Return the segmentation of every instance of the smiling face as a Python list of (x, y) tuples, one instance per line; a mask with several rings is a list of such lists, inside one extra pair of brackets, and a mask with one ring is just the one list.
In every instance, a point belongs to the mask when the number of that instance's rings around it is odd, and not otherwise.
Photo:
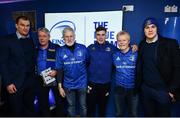
[(48, 44), (50, 37), (48, 33), (41, 31), (39, 31), (38, 34), (39, 44), (40, 42), (41, 47), (47, 47), (48, 45)]
[(68, 46), (72, 46), (75, 42), (75, 36), (74, 32), (70, 31), (67, 30), (64, 34), (63, 39), (64, 37), (65, 44)]
[(147, 39), (151, 41), (157, 36), (157, 29), (156, 25), (152, 24), (148, 25), (146, 25), (144, 29), (144, 32)]
[(30, 21), (28, 20), (19, 19), (19, 20), (16, 24), (16, 29), (19, 33), (21, 35), (24, 37), (26, 37), (28, 35), (30, 28)]
[(106, 36), (106, 32), (102, 30), (103, 31), (97, 31), (96, 34), (96, 39), (99, 44), (104, 44), (105, 42)]
[(118, 35), (117, 39), (117, 43), (119, 48), (122, 52), (127, 52), (129, 50), (130, 38), (128, 34), (121, 34), (123, 35)]

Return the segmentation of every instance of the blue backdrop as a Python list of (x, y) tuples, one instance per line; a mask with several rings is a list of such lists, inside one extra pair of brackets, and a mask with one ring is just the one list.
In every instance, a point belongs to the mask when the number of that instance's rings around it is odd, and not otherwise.
[(172, 38), (177, 40), (180, 46), (180, 17), (168, 17), (160, 20), (159, 21), (160, 27), (161, 31), (160, 29), (160, 34), (166, 37)]
[[(180, 18), (177, 16), (180, 16), (180, 10), (176, 13), (164, 13), (164, 7), (167, 5), (171, 5), (169, 6), (175, 5), (179, 7), (180, 9), (180, 1), (178, 0), (32, 0), (34, 1), (22, 2), (15, 3), (9, 4), (0, 4), (0, 36), (5, 35), (11, 33), (15, 31), (14, 22), (12, 19), (12, 12), (17, 11), (30, 11), (34, 10), (36, 11), (36, 15), (37, 27), (43, 27), (44, 25), (44, 13), (75, 12), (81, 12), (96, 11), (121, 10), (122, 6), (127, 4), (134, 5), (134, 11), (132, 12), (124, 12), (123, 15), (123, 29), (128, 31), (129, 32), (130, 32), (132, 38), (131, 43), (136, 43), (137, 45), (140, 41), (142, 36), (142, 26), (143, 20), (147, 17), (154, 17), (158, 19), (160, 19), (161, 25), (161, 32), (164, 36), (175, 38), (179, 41), (180, 39), (179, 34), (180, 36)], [(115, 111), (114, 108), (114, 101), (112, 96), (111, 94), (110, 99), (108, 106), (107, 113), (108, 116), (114, 116)], [(173, 108), (172, 112), (174, 117), (175, 116), (180, 116), (180, 109), (178, 104), (176, 104), (172, 106)], [(164, 24), (163, 26), (164, 18), (168, 18), (166, 17), (174, 17), (169, 19), (165, 25)], [(144, 114), (142, 112), (141, 106), (140, 105), (140, 114)], [(174, 25), (174, 21), (176, 21), (176, 28)], [(36, 31), (31, 33), (35, 35)], [(173, 32), (170, 31), (175, 31)]]

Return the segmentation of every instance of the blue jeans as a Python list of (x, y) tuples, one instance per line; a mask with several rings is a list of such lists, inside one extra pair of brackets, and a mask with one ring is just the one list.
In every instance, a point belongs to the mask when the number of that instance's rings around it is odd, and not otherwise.
[(122, 117), (124, 114), (126, 106), (128, 110), (128, 114), (129, 116), (133, 116), (137, 117), (138, 109), (137, 111), (138, 107), (138, 97), (137, 93), (135, 96), (134, 91), (134, 89), (121, 87), (120, 86), (116, 86), (115, 89), (115, 100), (116, 112), (116, 116), (118, 117)]
[(77, 102), (76, 98), (77, 98), (79, 102), (79, 106), (80, 116), (85, 117), (87, 114), (86, 99), (86, 88), (76, 89), (70, 89), (66, 88), (64, 89), (65, 91), (66, 97), (68, 104), (68, 116), (72, 116), (73, 117), (77, 116), (76, 111), (76, 100)]

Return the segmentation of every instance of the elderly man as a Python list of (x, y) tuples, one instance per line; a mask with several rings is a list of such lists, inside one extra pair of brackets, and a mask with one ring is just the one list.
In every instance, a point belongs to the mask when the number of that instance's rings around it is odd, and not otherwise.
[[(57, 61), (56, 66), (57, 71), (58, 69), (59, 89), (60, 93), (62, 97), (66, 97), (68, 104), (68, 115), (71, 116), (75, 116), (77, 115), (76, 110), (76, 98), (77, 98), (79, 102), (79, 106), (80, 116), (86, 116), (87, 112), (86, 103), (86, 98), (87, 78), (87, 71), (86, 66), (87, 68), (88, 55), (87, 50), (85, 46), (77, 43), (75, 41), (75, 33), (73, 29), (69, 27), (63, 30), (63, 37), (65, 42), (65, 46), (62, 47), (58, 50), (56, 60)], [(63, 72), (63, 77), (62, 75)], [(63, 82), (62, 80), (63, 78)], [(62, 85), (63, 83), (63, 87)]]

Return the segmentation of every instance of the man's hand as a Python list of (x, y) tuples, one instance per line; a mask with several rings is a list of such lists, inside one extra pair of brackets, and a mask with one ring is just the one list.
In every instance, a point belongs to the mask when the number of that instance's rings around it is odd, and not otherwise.
[(16, 86), (13, 84), (11, 84), (7, 86), (7, 91), (11, 94), (18, 92), (17, 91)]
[(66, 96), (65, 93), (64, 89), (62, 88), (62, 84), (60, 83), (58, 83), (58, 87), (60, 95), (64, 98)]
[(169, 92), (170, 93), (168, 93), (171, 98), (172, 103), (173, 102), (177, 101), (176, 100), (173, 94)]
[(131, 45), (132, 50), (133, 52), (137, 52), (138, 50), (138, 46), (136, 45)]
[(55, 77), (57, 73), (57, 71), (55, 70), (51, 70), (49, 74), (48, 75), (52, 77)]
[(64, 89), (63, 88), (59, 88), (59, 92), (62, 97), (64, 98), (66, 96), (65, 93)]

